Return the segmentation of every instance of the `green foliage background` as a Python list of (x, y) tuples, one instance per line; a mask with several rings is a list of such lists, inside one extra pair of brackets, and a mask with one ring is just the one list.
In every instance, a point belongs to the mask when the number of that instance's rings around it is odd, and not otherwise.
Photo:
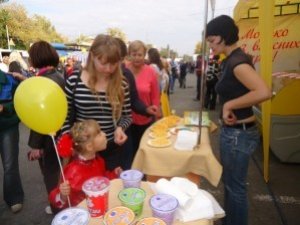
[(38, 15), (28, 16), (28, 13), (25, 8), (21, 5), (13, 3), (15, 4), (0, 5), (0, 48), (8, 48), (6, 30), (6, 25), (7, 25), (10, 37), (15, 44), (14, 49), (28, 49), (30, 44), (38, 40), (44, 40), (50, 42), (63, 42), (67, 39), (60, 34), (56, 32), (55, 28), (47, 18), (43, 16)]

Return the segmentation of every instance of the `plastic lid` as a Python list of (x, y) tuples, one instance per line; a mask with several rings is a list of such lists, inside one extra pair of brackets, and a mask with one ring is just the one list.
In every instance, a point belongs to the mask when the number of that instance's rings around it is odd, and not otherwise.
[(127, 204), (133, 205), (138, 204), (139, 204), (145, 200), (146, 194), (144, 190), (139, 188), (127, 188), (120, 191), (118, 196), (121, 201)]
[(105, 215), (103, 220), (105, 225), (127, 225), (131, 224), (134, 220), (135, 216), (134, 212), (130, 209), (126, 207), (118, 206), (120, 207), (115, 207), (109, 210)]
[(124, 180), (141, 180), (143, 176), (143, 173), (141, 171), (132, 169), (133, 170), (127, 170), (123, 171), (120, 175), (120, 178)]
[(72, 208), (68, 208), (60, 212), (56, 215), (52, 221), (51, 225), (71, 225), (76, 224), (87, 225), (89, 221), (90, 215), (89, 217), (89, 213), (86, 209), (77, 207), (70, 207)]
[(137, 222), (136, 225), (166, 225), (166, 223), (162, 220), (158, 218), (152, 217), (147, 217), (149, 218), (144, 218)]
[(166, 194), (159, 194), (152, 196), (150, 199), (150, 205), (153, 209), (161, 211), (171, 211), (175, 210), (178, 206), (178, 200), (174, 197), (170, 195)]
[(84, 182), (82, 186), (82, 190), (86, 193), (92, 193), (97, 192), (98, 194), (104, 192), (105, 192), (108, 190), (110, 182), (108, 178), (99, 176), (98, 177), (94, 177), (89, 179)]

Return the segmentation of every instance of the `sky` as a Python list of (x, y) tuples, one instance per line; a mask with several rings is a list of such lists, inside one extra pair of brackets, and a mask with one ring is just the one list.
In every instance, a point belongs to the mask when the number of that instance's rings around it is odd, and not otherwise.
[[(166, 48), (168, 44), (171, 49), (177, 51), (181, 56), (184, 54), (192, 55), (197, 42), (201, 41), (201, 34), (204, 24), (204, 16), (205, 0), (56, 0), (12, 0), (9, 2), (15, 2), (25, 7), (30, 16), (36, 14), (44, 16), (49, 19), (58, 32), (72, 40), (73, 40), (81, 34), (92, 36), (106, 32), (107, 28), (117, 27), (125, 33), (129, 41), (138, 40), (151, 44), (158, 48)], [(234, 7), (239, 0), (216, 0), (216, 5), (215, 16), (225, 14), (232, 16)], [(211, 17), (211, 9), (209, 4), (209, 8), (208, 21)]]

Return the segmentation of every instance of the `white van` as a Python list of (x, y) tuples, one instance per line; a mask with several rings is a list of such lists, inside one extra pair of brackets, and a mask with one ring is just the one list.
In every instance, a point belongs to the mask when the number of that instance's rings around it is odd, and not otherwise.
[(5, 56), (9, 56), (12, 51), (18, 51), (21, 55), (27, 64), (28, 64), (28, 60), (29, 56), (28, 52), (25, 50), (8, 49), (1, 49), (0, 47), (0, 62), (2, 62), (2, 57)]

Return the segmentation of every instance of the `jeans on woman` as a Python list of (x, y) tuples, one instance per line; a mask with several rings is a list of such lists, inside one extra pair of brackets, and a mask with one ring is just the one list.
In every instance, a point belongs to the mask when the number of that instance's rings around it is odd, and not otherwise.
[(260, 140), (260, 136), (257, 127), (254, 126), (246, 130), (227, 127), (222, 126), (220, 137), (220, 150), (221, 162), (223, 169), (222, 179), (224, 184), (224, 207), (226, 215), (223, 221), (223, 225), (248, 225), (248, 211), (247, 188), (247, 175), (249, 162), (251, 155), (258, 146)]
[(19, 203), (23, 203), (24, 196), (24, 192), (22, 186), (19, 170), (19, 165), (18, 161), (19, 153), (19, 128), (17, 124), (5, 130), (0, 132), (0, 151), (3, 167), (4, 172), (3, 191), (4, 199), (7, 205), (11, 206)]

